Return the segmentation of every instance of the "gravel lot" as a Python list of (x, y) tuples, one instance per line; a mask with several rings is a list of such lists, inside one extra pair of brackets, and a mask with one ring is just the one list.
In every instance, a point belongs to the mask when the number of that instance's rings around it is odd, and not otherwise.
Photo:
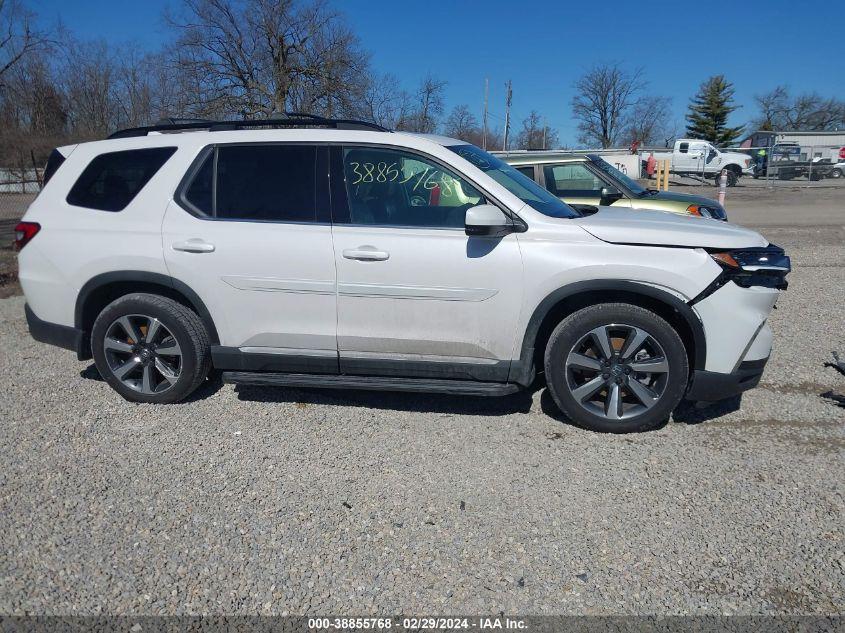
[(88, 363), (77, 363), (72, 354), (35, 343), (27, 335), (21, 296), (0, 300), (0, 540), (0, 613), (66, 614), (287, 613), (530, 613), (605, 614), (644, 613), (841, 614), (845, 600), (845, 468), (845, 411), (820, 393), (845, 393), (845, 378), (822, 366), (833, 348), (845, 352), (845, 210), (834, 197), (826, 205), (773, 209), (766, 200), (730, 192), (729, 208), (735, 221), (767, 225), (765, 236), (789, 249), (796, 269), (772, 319), (777, 346), (761, 387), (742, 398), (704, 411), (684, 406), (666, 427), (653, 433), (616, 437), (576, 429), (554, 412), (545, 390), (498, 399), (206, 386), (191, 402), (159, 408), (120, 401)]

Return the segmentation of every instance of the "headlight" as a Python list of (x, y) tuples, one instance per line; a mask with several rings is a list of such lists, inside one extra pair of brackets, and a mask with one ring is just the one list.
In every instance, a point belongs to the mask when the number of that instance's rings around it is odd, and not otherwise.
[(693, 204), (692, 204), (687, 207), (687, 213), (697, 216), (702, 217), (709, 218), (713, 218), (717, 216), (709, 207)]
[(782, 289), (787, 287), (786, 277), (791, 270), (791, 260), (780, 247), (771, 244), (765, 247), (742, 249), (720, 252), (710, 252), (710, 257), (724, 269), (723, 277), (743, 287), (760, 286)]
[(687, 207), (687, 213), (691, 215), (725, 221), (727, 221), (727, 215), (723, 208), (714, 201), (712, 206), (692, 204)]

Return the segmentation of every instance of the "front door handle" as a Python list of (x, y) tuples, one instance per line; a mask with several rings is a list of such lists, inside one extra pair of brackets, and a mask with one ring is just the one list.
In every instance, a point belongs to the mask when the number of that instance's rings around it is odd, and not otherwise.
[(207, 253), (212, 252), (216, 249), (214, 245), (198, 238), (194, 238), (181, 242), (177, 242), (172, 245), (173, 250), (191, 253)]
[(342, 253), (344, 258), (349, 259), (363, 261), (384, 261), (389, 259), (389, 253), (384, 251), (380, 251), (370, 246), (362, 246), (355, 249), (345, 249)]

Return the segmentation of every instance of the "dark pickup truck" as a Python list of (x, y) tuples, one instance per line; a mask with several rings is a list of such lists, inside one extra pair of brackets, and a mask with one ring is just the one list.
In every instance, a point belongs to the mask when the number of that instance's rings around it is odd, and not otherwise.
[(760, 178), (770, 177), (783, 180), (792, 180), (798, 178), (807, 178), (812, 181), (816, 181), (832, 177), (835, 166), (830, 159), (812, 160), (801, 160), (801, 153), (799, 145), (776, 145), (763, 155), (756, 155), (753, 167), (753, 178)]

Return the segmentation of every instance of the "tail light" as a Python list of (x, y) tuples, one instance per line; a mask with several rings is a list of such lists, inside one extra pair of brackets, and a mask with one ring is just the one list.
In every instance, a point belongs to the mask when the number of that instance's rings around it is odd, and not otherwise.
[(31, 241), (40, 230), (40, 224), (33, 222), (20, 222), (14, 227), (15, 237), (14, 246), (15, 250), (19, 251)]

